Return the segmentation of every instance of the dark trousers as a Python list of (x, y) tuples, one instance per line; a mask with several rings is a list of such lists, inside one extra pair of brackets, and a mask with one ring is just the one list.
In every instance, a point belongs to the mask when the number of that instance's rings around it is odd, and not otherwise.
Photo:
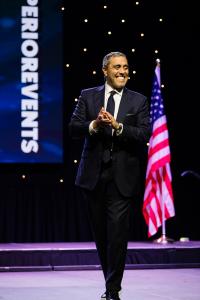
[(128, 233), (129, 225), (130, 198), (127, 198), (120, 194), (118, 189), (113, 179), (112, 169), (112, 165), (103, 167), (100, 179), (94, 191), (89, 192), (89, 212), (98, 254), (104, 274), (106, 285), (106, 291), (117, 292), (121, 289), (121, 283), (123, 275), (127, 250)]

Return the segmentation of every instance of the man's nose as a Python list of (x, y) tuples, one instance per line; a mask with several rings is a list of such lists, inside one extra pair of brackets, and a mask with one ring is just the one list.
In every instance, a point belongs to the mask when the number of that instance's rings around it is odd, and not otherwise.
[(123, 74), (127, 71), (125, 69), (121, 68), (119, 69), (119, 73)]

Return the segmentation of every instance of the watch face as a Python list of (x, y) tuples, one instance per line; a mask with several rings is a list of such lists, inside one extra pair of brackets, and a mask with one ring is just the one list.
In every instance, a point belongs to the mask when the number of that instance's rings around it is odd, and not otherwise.
[(123, 126), (120, 122), (118, 129), (116, 129), (116, 133), (119, 134), (121, 131), (123, 127)]

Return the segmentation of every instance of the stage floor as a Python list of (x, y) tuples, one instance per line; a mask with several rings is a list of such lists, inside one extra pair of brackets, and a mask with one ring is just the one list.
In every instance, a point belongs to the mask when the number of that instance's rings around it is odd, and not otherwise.
[[(63, 242), (58, 242), (54, 243), (0, 243), (0, 251), (14, 251), (19, 250), (23, 251), (42, 250), (78, 250), (76, 251), (83, 250), (96, 250), (96, 248), (94, 242), (69, 242), (71, 243)], [(200, 241), (189, 241), (185, 242), (175, 241), (171, 243), (164, 244), (160, 243), (152, 242), (146, 241), (148, 242), (129, 242), (128, 245), (128, 249), (167, 249), (172, 248), (176, 249), (191, 248), (200, 248)]]
[[(0, 272), (15, 271), (48, 271), (89, 270), (99, 270), (101, 269), (95, 245), (93, 242), (80, 242), (78, 243), (16, 243), (0, 244)], [(162, 268), (200, 268), (200, 241), (176, 242), (166, 244), (162, 244), (148, 241), (149, 242), (129, 242), (126, 261), (126, 269), (144, 269), (151, 268), (155, 269)]]
[[(52, 271), (48, 271), (44, 272), (0, 272), (0, 299), (5, 300), (71, 300), (69, 299), (78, 300), (100, 300), (100, 296), (104, 289), (104, 283), (103, 276), (101, 271)], [(164, 270), (125, 270), (122, 286), (123, 290), (122, 291), (121, 300), (200, 300), (200, 269), (166, 269)]]

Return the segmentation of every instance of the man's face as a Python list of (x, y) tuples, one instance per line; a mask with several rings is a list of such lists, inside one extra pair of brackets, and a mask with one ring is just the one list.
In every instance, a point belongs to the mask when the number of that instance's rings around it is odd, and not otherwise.
[(111, 57), (109, 63), (105, 69), (103, 69), (104, 76), (106, 77), (106, 80), (109, 85), (115, 89), (120, 91), (126, 84), (129, 78), (129, 69), (127, 59), (123, 56), (119, 56), (115, 57)]

